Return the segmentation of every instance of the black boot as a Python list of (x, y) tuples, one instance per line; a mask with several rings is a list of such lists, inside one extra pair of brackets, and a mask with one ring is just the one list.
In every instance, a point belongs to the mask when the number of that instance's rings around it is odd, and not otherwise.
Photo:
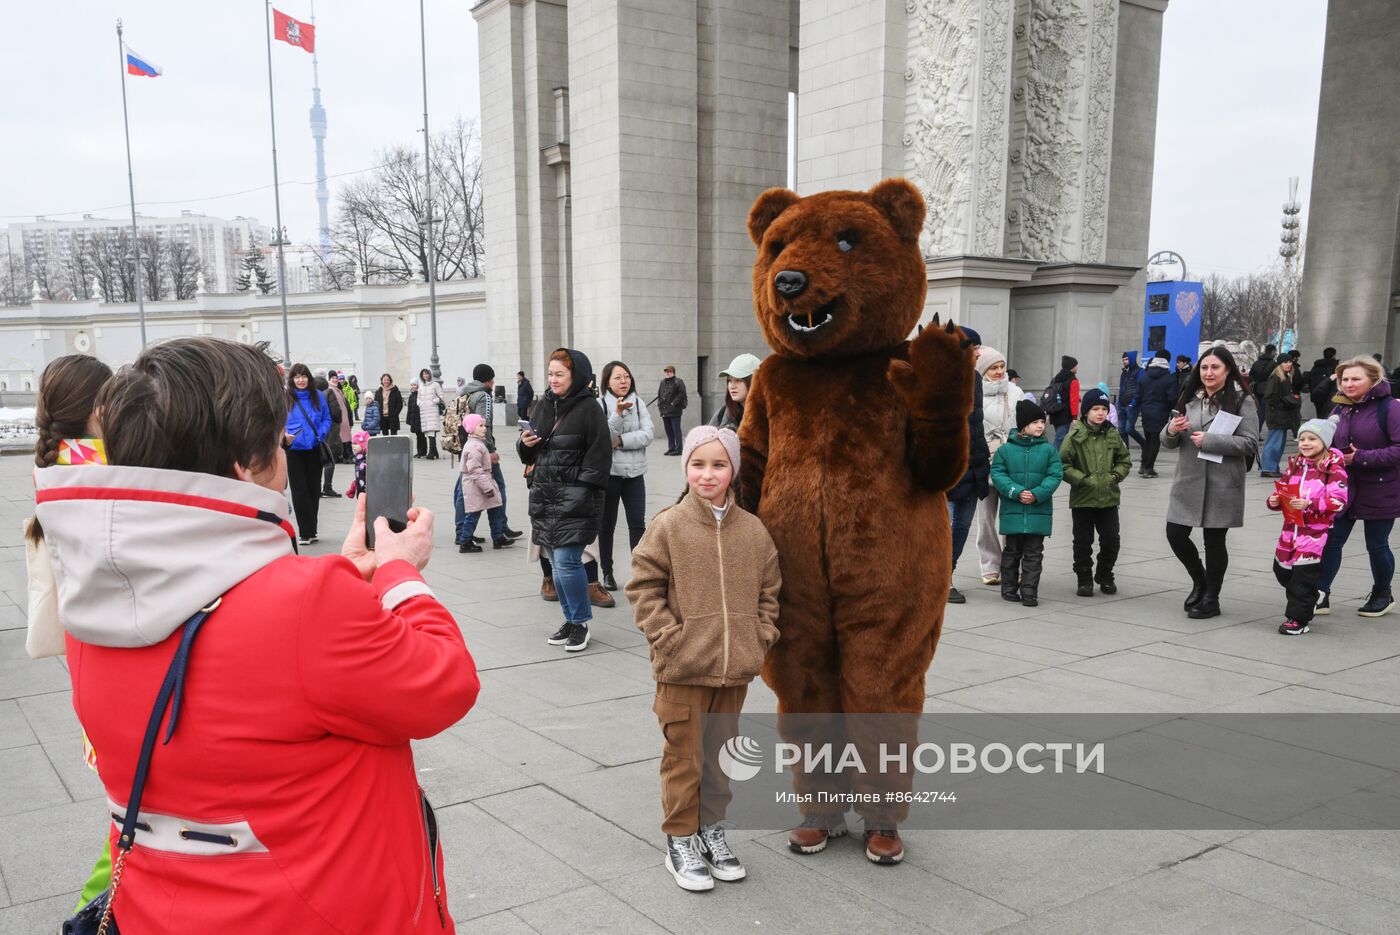
[(1094, 577), (1094, 581), (1098, 583), (1101, 591), (1107, 595), (1112, 595), (1117, 593), (1116, 582), (1112, 570), (1100, 568)]
[(1026, 543), (1023, 554), (1020, 592), (1023, 606), (1030, 607), (1038, 606), (1038, 587), (1043, 565), (1043, 536), (1027, 537), (1033, 540)]
[(1008, 537), (1006, 546), (1004, 547), (1000, 572), (1000, 583), (1001, 595), (1004, 600), (1017, 603), (1021, 602), (1020, 585), (1020, 554), (1018, 537)]
[(1192, 619), (1205, 619), (1219, 616), (1221, 612), (1219, 604), (1219, 591), (1208, 587), (1199, 601), (1187, 612), (1187, 616)]
[(1081, 570), (1077, 572), (1077, 586), (1076, 595), (1080, 597), (1090, 597), (1094, 596), (1094, 581), (1089, 571)]
[(602, 581), (602, 586), (608, 591), (616, 591), (619, 589), (616, 581), (611, 571), (603, 572)]
[(437, 445), (437, 439), (435, 435), (429, 437), (428, 442), (428, 449), (427, 460), (435, 460), (439, 459), (439, 455)]
[(1189, 613), (1201, 603), (1204, 597), (1206, 589), (1204, 578), (1197, 579), (1193, 577), (1193, 586), (1183, 604), (1183, 609)]

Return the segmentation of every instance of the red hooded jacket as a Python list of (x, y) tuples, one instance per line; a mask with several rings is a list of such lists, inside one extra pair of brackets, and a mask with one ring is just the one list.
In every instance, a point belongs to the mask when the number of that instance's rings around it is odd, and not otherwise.
[[(443, 882), (441, 846), (431, 853), (409, 740), (435, 735), (464, 716), (475, 701), (480, 682), (456, 623), (409, 563), (391, 561), (366, 582), (345, 558), (292, 556), (285, 497), (240, 481), (179, 472), (113, 466), (93, 471), (39, 471), (38, 513), (53, 551), (77, 713), (95, 749), (111, 812), (123, 815), (146, 721), (186, 620), (206, 601), (223, 596), (194, 643), (177, 731), (169, 744), (156, 746), (134, 846), (127, 858), (114, 912), (123, 931), (135, 933), (453, 933)], [(231, 846), (184, 839), (190, 829), (237, 842)], [(209, 596), (191, 601), (200, 586)]]

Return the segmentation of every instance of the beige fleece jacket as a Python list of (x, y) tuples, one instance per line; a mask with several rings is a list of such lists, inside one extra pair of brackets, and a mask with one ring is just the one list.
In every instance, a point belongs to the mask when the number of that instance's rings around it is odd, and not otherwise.
[(778, 641), (778, 598), (781, 582), (777, 549), (759, 518), (741, 509), (731, 496), (724, 518), (718, 521), (710, 504), (692, 492), (677, 504), (658, 513), (632, 555), (632, 575), (625, 592), (632, 605), (637, 625), (650, 642), (653, 673), (657, 682), (718, 687), (746, 684), (759, 674), (768, 649)]

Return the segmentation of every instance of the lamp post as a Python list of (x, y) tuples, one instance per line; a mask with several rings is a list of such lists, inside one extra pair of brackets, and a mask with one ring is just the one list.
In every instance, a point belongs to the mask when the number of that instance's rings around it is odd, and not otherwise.
[(1296, 197), (1300, 177), (1289, 177), (1289, 199), (1284, 203), (1279, 253), (1283, 258), (1285, 279), (1289, 292), (1288, 300), (1280, 306), (1279, 346), (1281, 351), (1290, 323), (1296, 334), (1297, 320), (1297, 299), (1296, 260), (1300, 247), (1300, 220), (1301, 206)]
[(424, 8), (424, 0), (419, 0), (420, 12), (420, 44), (422, 71), (423, 103), (423, 128), (425, 160), (425, 196), (426, 206), (425, 217), (421, 221), (426, 227), (426, 272), (429, 290), (431, 342), (430, 370), (435, 381), (441, 383), (441, 370), (438, 351), (435, 280), (435, 263), (433, 233), (433, 208), (431, 178), (431, 141), (429, 133), (426, 61), (426, 38)]

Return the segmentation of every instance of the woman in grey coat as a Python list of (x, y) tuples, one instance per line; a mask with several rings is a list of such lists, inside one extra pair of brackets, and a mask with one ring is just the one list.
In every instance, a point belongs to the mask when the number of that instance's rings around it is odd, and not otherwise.
[(603, 587), (610, 591), (619, 589), (613, 574), (613, 542), (620, 502), (626, 514), (630, 547), (635, 550), (645, 530), (645, 479), (647, 447), (654, 439), (654, 425), (645, 404), (638, 396), (630, 369), (620, 361), (611, 361), (602, 370), (600, 402), (607, 419), (612, 445), (612, 465), (604, 502), (604, 510), (598, 538)]
[[(1255, 400), (1243, 389), (1243, 381), (1232, 355), (1224, 346), (1204, 351), (1187, 381), (1170, 422), (1160, 433), (1163, 447), (1180, 450), (1167, 513), (1166, 530), (1168, 543), (1191, 577), (1193, 586), (1183, 606), (1193, 620), (1219, 616), (1219, 595), (1228, 563), (1226, 535), (1229, 528), (1244, 526), (1246, 462), (1256, 456), (1258, 420)], [(1240, 417), (1232, 433), (1210, 430), (1222, 413)], [(1205, 548), (1205, 566), (1189, 534), (1194, 526), (1202, 528)], [(1219, 456), (1219, 464), (1208, 457)]]

